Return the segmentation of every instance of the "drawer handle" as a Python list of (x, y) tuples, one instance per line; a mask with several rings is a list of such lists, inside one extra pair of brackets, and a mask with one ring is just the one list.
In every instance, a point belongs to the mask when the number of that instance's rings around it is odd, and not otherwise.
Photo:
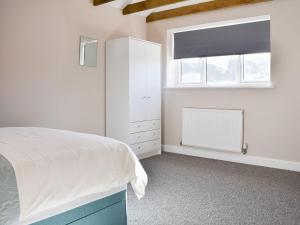
[(157, 145), (157, 143), (153, 143), (153, 145)]
[(138, 149), (141, 149), (141, 146), (139, 146)]
[(136, 137), (139, 139), (142, 137), (140, 136)]
[(137, 125), (138, 128), (142, 127), (140, 126), (142, 125)]

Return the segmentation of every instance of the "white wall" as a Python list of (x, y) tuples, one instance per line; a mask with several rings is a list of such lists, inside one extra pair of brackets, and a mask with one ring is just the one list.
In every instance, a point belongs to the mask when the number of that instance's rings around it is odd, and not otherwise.
[[(120, 10), (109, 6), (102, 6), (94, 7), (89, 0), (0, 0), (0, 7), (0, 120), (0, 126), (37, 126), (67, 129), (100, 134), (104, 134), (105, 120), (105, 40), (129, 35), (145, 39), (146, 31), (145, 18), (138, 16), (123, 16)], [(88, 36), (99, 39), (98, 54), (98, 64), (97, 68), (79, 67), (79, 41), (80, 35)]]
[(181, 111), (183, 107), (224, 108), (240, 108), (245, 109), (245, 141), (249, 143), (249, 155), (286, 160), (296, 161), (300, 162), (300, 124), (299, 120), (300, 110), (300, 77), (299, 73), (300, 69), (300, 49), (299, 40), (300, 34), (299, 17), (300, 1), (296, 0), (275, 0), (271, 2), (225, 9), (164, 20), (147, 24), (147, 30), (148, 40), (162, 43), (165, 52), (166, 46), (166, 33), (168, 29), (228, 20), (271, 14), (271, 22), (272, 60), (272, 79), (277, 87), (273, 89), (188, 89), (181, 90), (171, 89), (163, 90), (163, 143), (169, 145), (179, 145), (181, 137)]

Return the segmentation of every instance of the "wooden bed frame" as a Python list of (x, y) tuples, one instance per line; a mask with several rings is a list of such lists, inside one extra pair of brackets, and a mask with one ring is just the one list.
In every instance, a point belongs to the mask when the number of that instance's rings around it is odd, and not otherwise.
[(74, 209), (50, 218), (44, 220), (30, 225), (127, 225), (126, 199), (126, 191), (122, 191), (112, 195), (88, 204), (79, 207)]

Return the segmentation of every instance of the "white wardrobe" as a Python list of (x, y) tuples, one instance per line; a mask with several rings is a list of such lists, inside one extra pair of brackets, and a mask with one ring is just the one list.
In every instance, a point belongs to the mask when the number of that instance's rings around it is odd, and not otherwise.
[(122, 141), (130, 145), (133, 150), (140, 159), (161, 153), (161, 46), (155, 43), (128, 37), (106, 41), (106, 136)]

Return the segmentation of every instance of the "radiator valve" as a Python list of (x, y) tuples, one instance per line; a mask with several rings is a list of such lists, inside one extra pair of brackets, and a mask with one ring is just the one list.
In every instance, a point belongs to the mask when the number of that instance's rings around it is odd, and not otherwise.
[(248, 146), (247, 142), (246, 144), (245, 142), (242, 147), (242, 152), (243, 154), (247, 154)]

